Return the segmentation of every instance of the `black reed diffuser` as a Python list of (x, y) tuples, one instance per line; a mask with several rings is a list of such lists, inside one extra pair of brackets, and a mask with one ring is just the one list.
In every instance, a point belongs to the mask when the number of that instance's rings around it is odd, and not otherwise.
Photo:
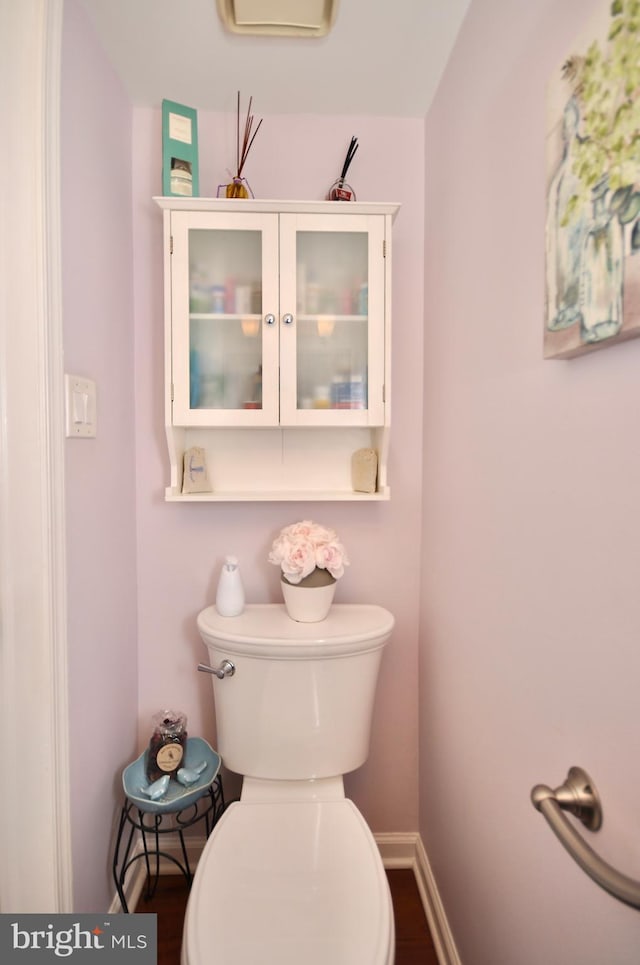
[(357, 137), (353, 136), (348, 149), (340, 176), (331, 186), (326, 199), (333, 201), (356, 201), (356, 196), (354, 190), (346, 181), (346, 176), (355, 154), (358, 148), (358, 141)]

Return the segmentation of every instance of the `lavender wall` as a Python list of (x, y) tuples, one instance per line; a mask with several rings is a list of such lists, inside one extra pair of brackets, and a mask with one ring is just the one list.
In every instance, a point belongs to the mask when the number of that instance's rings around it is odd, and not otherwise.
[[(389, 608), (397, 617), (397, 629), (383, 661), (370, 760), (347, 780), (347, 789), (376, 831), (415, 830), (417, 823), (417, 636), (420, 551), (416, 533), (420, 513), (422, 352), (423, 190), (423, 122), (415, 120), (266, 116), (248, 162), (247, 175), (258, 198), (320, 199), (337, 173), (352, 134), (359, 135), (360, 148), (351, 173), (360, 200), (393, 200), (403, 203), (394, 231), (393, 439), (389, 470), (393, 496), (389, 504), (292, 503), (166, 504), (162, 499), (168, 471), (163, 418), (162, 214), (150, 199), (161, 192), (161, 127), (159, 113), (140, 109), (134, 113), (134, 228), (136, 315), (136, 386), (140, 745), (148, 740), (150, 714), (167, 703), (187, 712), (191, 732), (215, 741), (211, 683), (194, 669), (205, 654), (194, 623), (199, 610), (214, 601), (216, 580), (225, 553), (238, 554), (249, 602), (281, 601), (277, 570), (266, 562), (271, 541), (283, 525), (305, 517), (335, 526), (349, 551), (352, 563), (337, 589), (336, 602), (376, 602)], [(199, 113), (201, 195), (213, 195), (234, 157), (235, 117)]]
[(107, 910), (114, 892), (109, 868), (112, 829), (121, 797), (120, 773), (136, 751), (137, 697), (135, 472), (134, 429), (131, 156), (131, 106), (96, 42), (83, 10), (74, 0), (64, 4), (61, 123), (62, 199), (62, 250), (65, 372), (93, 378), (97, 383), (98, 427), (96, 439), (66, 441), (66, 484), (72, 831), (75, 912)]
[(422, 614), (420, 633), (420, 828), (463, 962), (480, 965), (538, 965), (542, 962), (636, 963), (640, 944), (639, 914), (614, 900), (579, 871), (529, 801), (530, 788), (538, 782), (560, 784), (572, 764), (590, 771), (604, 801), (604, 829), (588, 840), (606, 859), (636, 879), (640, 873), (637, 800), (640, 794), (638, 697), (640, 620), (638, 604), (640, 451), (637, 444), (639, 341), (612, 347), (571, 362), (543, 361), (545, 178), (545, 86), (597, 4), (577, 0), (474, 0), (426, 125), (425, 283), (426, 299)]

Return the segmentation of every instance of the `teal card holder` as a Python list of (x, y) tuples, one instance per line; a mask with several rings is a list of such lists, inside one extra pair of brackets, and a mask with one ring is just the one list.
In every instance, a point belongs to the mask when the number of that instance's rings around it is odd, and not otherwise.
[(164, 196), (199, 196), (199, 172), (198, 149), (197, 114), (195, 109), (165, 99), (162, 103), (162, 121), (163, 163), (162, 172)]

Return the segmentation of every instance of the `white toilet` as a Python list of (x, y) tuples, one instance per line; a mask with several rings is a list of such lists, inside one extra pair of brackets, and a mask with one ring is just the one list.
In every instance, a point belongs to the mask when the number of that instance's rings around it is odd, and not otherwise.
[(244, 776), (240, 801), (231, 804), (209, 837), (196, 869), (185, 917), (182, 952), (182, 965), (393, 965), (395, 937), (390, 890), (377, 846), (359, 810), (344, 795), (343, 774), (361, 766), (367, 758), (375, 689), (383, 649), (393, 630), (394, 616), (379, 606), (335, 604), (326, 620), (310, 624), (292, 622), (282, 605), (251, 605), (239, 617), (222, 618), (212, 606), (198, 616), (198, 627), (209, 652), (209, 665), (221, 675), (213, 677), (218, 750), (226, 767)]

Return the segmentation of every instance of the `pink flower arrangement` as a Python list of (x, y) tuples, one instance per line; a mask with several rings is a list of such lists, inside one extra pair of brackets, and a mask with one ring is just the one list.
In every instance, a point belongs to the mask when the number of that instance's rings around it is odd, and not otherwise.
[(336, 580), (344, 576), (344, 569), (349, 563), (345, 549), (334, 530), (326, 528), (308, 519), (285, 527), (273, 543), (268, 559), (270, 563), (280, 566), (283, 575), (289, 583), (297, 584), (316, 569), (325, 569)]

